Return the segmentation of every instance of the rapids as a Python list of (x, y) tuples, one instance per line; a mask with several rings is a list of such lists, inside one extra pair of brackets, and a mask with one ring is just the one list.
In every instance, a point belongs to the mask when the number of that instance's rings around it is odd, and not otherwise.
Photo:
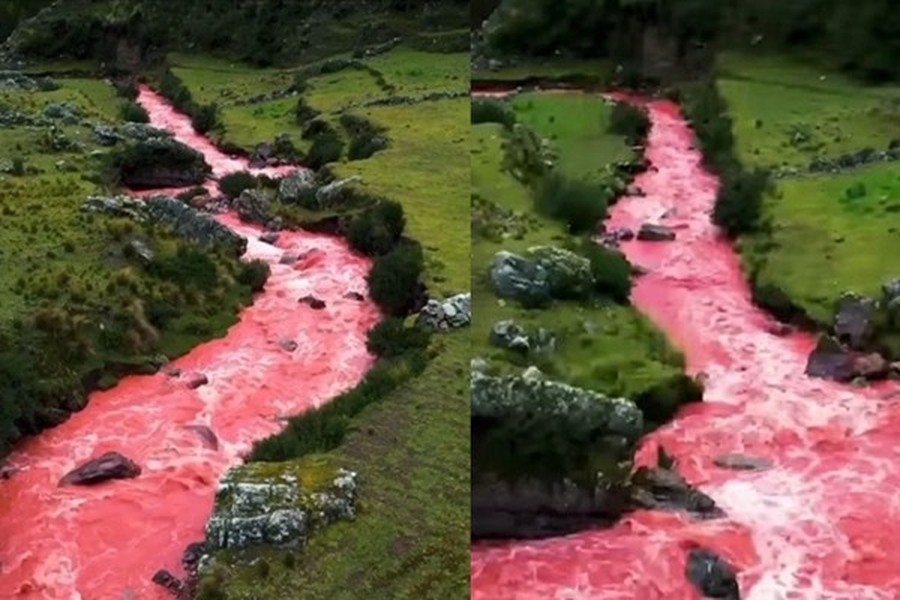
[[(195, 390), (165, 373), (127, 377), (111, 390), (92, 393), (87, 407), (62, 424), (21, 443), (7, 462), (21, 470), (0, 485), (0, 598), (79, 600), (139, 600), (169, 597), (149, 580), (158, 568), (181, 574), (180, 557), (187, 543), (202, 540), (218, 478), (257, 440), (282, 429), (281, 418), (315, 407), (356, 384), (374, 361), (366, 349), (366, 332), (380, 317), (374, 303), (343, 298), (350, 290), (365, 294), (369, 260), (352, 253), (344, 241), (326, 235), (283, 231), (275, 246), (258, 241), (259, 227), (242, 223), (233, 214), (222, 214), (217, 219), (249, 239), (245, 259), (265, 259), (273, 270), (266, 286), (225, 337), (204, 343), (171, 364), (187, 373), (199, 372), (208, 375), (209, 383)], [(223, 155), (206, 139), (193, 132), (188, 118), (170, 108), (162, 98), (144, 87), (138, 98), (151, 115), (151, 124), (172, 131), (179, 140), (204, 153), (216, 177), (247, 167), (246, 161)], [(91, 487), (56, 487), (60, 477), (82, 462), (115, 449), (140, 464), (144, 471), (137, 479), (114, 481)], [(191, 424), (208, 425), (219, 438), (219, 451), (209, 449), (198, 434), (184, 427)], [(289, 267), (278, 262), (284, 251), (311, 252), (308, 257)], [(318, 312), (296, 300), (310, 293), (324, 300), (328, 307)], [(294, 339), (299, 347), (290, 354), (276, 343), (284, 336)], [(284, 174), (284, 168), (265, 172)]]
[[(659, 444), (675, 457), (686, 478), (715, 499), (729, 517), (697, 523), (674, 514), (645, 511), (632, 514), (612, 528), (541, 541), (480, 544), (472, 547), (472, 600), (693, 600), (701, 598), (684, 576), (687, 551), (698, 544), (713, 549), (737, 568), (743, 600), (886, 600), (900, 598), (900, 554), (894, 545), (900, 537), (900, 414), (896, 387), (886, 383), (862, 389), (804, 377), (804, 366), (815, 340), (803, 332), (780, 338), (768, 332), (773, 320), (753, 304), (735, 251), (709, 219), (719, 182), (703, 168), (692, 132), (675, 103), (618, 96), (647, 106), (653, 124), (645, 152), (653, 166), (635, 181), (647, 196), (622, 198), (611, 210), (607, 226), (638, 228), (642, 222), (662, 222), (677, 229), (677, 240), (669, 243), (632, 241), (621, 244), (629, 260), (650, 270), (635, 281), (632, 302), (662, 328), (685, 353), (689, 372), (707, 374), (705, 402), (684, 408), (672, 423), (645, 438), (637, 455), (638, 464), (653, 464)], [(766, 472), (731, 472), (713, 466), (714, 456), (733, 451), (772, 459), (776, 467)]]

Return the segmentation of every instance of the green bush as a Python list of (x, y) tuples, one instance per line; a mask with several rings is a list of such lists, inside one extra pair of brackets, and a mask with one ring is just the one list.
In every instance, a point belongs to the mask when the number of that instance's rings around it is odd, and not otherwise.
[(228, 174), (219, 179), (218, 186), (221, 193), (229, 199), (233, 199), (239, 196), (244, 190), (257, 188), (257, 178), (249, 172), (243, 171)]
[(317, 170), (329, 163), (336, 162), (340, 160), (343, 150), (344, 144), (336, 132), (328, 132), (316, 137), (310, 149), (306, 158), (306, 166), (312, 169)]
[(238, 282), (249, 287), (253, 293), (262, 291), (271, 271), (267, 262), (260, 260), (253, 260), (242, 264), (236, 278)]
[(340, 118), (340, 122), (350, 138), (348, 156), (349, 160), (361, 160), (371, 157), (374, 153), (387, 147), (387, 139), (385, 135), (385, 128), (376, 125), (364, 118), (353, 114), (345, 113)]
[(624, 256), (619, 252), (608, 249), (588, 239), (584, 244), (582, 252), (585, 257), (589, 259), (591, 271), (594, 282), (594, 288), (597, 293), (607, 296), (618, 303), (624, 304), (628, 303), (632, 285), (630, 264)]
[(762, 210), (762, 204), (764, 193), (769, 185), (769, 172), (758, 168), (748, 172), (738, 168), (722, 174), (718, 193), (713, 213), (713, 220), (715, 224), (723, 228), (729, 236), (735, 237), (741, 234), (751, 232), (757, 228)]
[(428, 330), (418, 326), (408, 327), (404, 324), (404, 320), (396, 317), (390, 317), (383, 320), (368, 332), (367, 349), (372, 353), (383, 358), (390, 358), (400, 356), (411, 351), (423, 351), (429, 346), (430, 334)]
[(137, 86), (133, 80), (129, 79), (127, 80), (121, 80), (114, 83), (114, 86), (118, 95), (128, 100), (135, 101), (139, 95), (139, 91)]
[(405, 218), (402, 207), (399, 203), (384, 199), (380, 199), (376, 205), (359, 213), (353, 217), (347, 231), (347, 238), (350, 245), (354, 250), (370, 256), (383, 255), (390, 251), (397, 243), (405, 227)]
[(476, 98), (471, 101), (471, 124), (490, 123), (498, 123), (510, 130), (517, 120), (515, 114), (509, 104), (501, 100), (480, 98)]
[(649, 132), (651, 124), (646, 111), (627, 102), (622, 101), (615, 104), (611, 112), (609, 123), (609, 131), (619, 135), (625, 136), (629, 144), (637, 144), (642, 142), (646, 137)]
[(566, 223), (572, 233), (576, 233), (595, 230), (599, 222), (605, 219), (607, 212), (607, 204), (610, 199), (608, 190), (600, 184), (568, 179), (557, 172), (552, 172), (540, 180), (534, 192), (535, 209), (540, 213), (546, 216)]
[(385, 255), (376, 258), (367, 279), (370, 296), (387, 315), (400, 316), (407, 314), (412, 309), (421, 289), (420, 278), (424, 263), (422, 249), (417, 243), (409, 242), (399, 245)]
[(215, 128), (218, 123), (218, 105), (214, 104), (194, 106), (190, 112), (192, 126), (196, 132), (204, 134)]
[(172, 282), (182, 287), (189, 288), (193, 287), (205, 290), (210, 290), (216, 287), (218, 280), (216, 264), (206, 253), (193, 246), (182, 244), (178, 248), (175, 254), (157, 253), (148, 266), (149, 272), (155, 276)]
[(150, 119), (149, 115), (145, 109), (139, 104), (133, 101), (127, 101), (122, 104), (120, 110), (120, 115), (123, 120), (127, 122), (144, 123), (149, 123)]
[(304, 97), (300, 97), (295, 108), (294, 113), (297, 124), (301, 126), (317, 117), (321, 113), (309, 105)]

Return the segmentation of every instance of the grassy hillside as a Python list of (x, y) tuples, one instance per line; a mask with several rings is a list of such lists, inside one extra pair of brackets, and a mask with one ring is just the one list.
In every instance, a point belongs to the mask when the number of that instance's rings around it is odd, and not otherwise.
[[(681, 375), (683, 364), (680, 354), (670, 346), (663, 334), (633, 308), (606, 300), (593, 302), (559, 301), (544, 309), (526, 309), (513, 302), (497, 299), (489, 286), (487, 270), (493, 255), (501, 249), (521, 253), (536, 245), (578, 246), (579, 238), (568, 233), (563, 225), (540, 214), (535, 209), (531, 191), (502, 168), (502, 143), (505, 130), (495, 122), (475, 125), (472, 149), (472, 193), (502, 211), (510, 211), (514, 216), (505, 219), (519, 224), (520, 232), (498, 239), (473, 233), (473, 355), (488, 359), (491, 371), (506, 373), (521, 372), (525, 361), (511, 352), (494, 347), (489, 342), (490, 329), (498, 321), (511, 318), (531, 332), (542, 326), (556, 335), (556, 350), (536, 364), (551, 377), (578, 386), (617, 396), (635, 397), (668, 383)], [(573, 180), (600, 181), (600, 171), (607, 165), (631, 158), (633, 153), (621, 136), (606, 133), (612, 108), (598, 97), (547, 93), (518, 94), (512, 102), (519, 122), (526, 124), (550, 140), (559, 158), (558, 171)], [(475, 222), (479, 228), (487, 224)]]
[[(328, 455), (338, 464), (360, 472), (359, 514), (355, 522), (338, 524), (314, 537), (309, 547), (300, 552), (266, 549), (250, 552), (228, 567), (223, 589), (230, 600), (265, 597), (332, 598), (463, 598), (468, 588), (469, 459), (466, 378), (469, 354), (469, 332), (464, 331), (434, 336), (431, 350), (434, 357), (424, 371), (354, 418), (348, 438)], [(382, 85), (368, 70), (347, 69), (308, 78), (303, 100), (346, 137), (338, 119), (347, 111), (386, 129), (390, 146), (365, 160), (349, 160), (345, 155), (329, 167), (338, 177), (361, 176), (360, 189), (398, 201), (404, 208), (408, 235), (422, 243), (426, 258), (425, 282), (435, 298), (465, 291), (469, 288), (468, 215), (469, 162), (464, 150), (469, 140), (469, 98), (429, 100), (388, 106), (359, 107), (361, 102), (400, 96), (418, 96), (431, 91), (467, 91), (467, 55), (429, 53), (403, 46), (364, 62), (384, 76)], [(305, 151), (309, 145), (293, 115), (298, 96), (239, 105), (240, 99), (284, 88), (304, 66), (258, 70), (207, 58), (178, 55), (170, 57), (176, 72), (198, 101), (219, 101), (223, 117), (218, 139), (250, 149), (285, 132)], [(250, 562), (259, 554), (272, 569), (264, 578)]]
[(900, 275), (900, 270), (888, 249), (900, 245), (900, 162), (893, 161), (851, 166), (841, 173), (809, 173), (808, 167), (815, 158), (831, 158), (869, 148), (883, 151), (900, 136), (900, 86), (868, 87), (837, 73), (784, 57), (727, 55), (721, 61), (722, 74), (717, 83), (732, 116), (738, 155), (748, 164), (792, 167), (763, 201), (762, 230), (741, 239), (741, 251), (749, 272), (756, 274), (757, 284), (775, 286), (817, 321), (830, 324), (835, 300), (846, 290), (875, 296), (886, 279)]

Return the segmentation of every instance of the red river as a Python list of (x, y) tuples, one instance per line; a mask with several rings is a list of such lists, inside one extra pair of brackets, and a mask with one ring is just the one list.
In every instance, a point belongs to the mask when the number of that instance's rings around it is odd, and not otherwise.
[[(622, 245), (629, 260), (650, 270), (637, 280), (632, 296), (634, 304), (660, 326), (685, 353), (689, 371), (708, 375), (704, 403), (684, 408), (673, 422), (645, 438), (638, 453), (638, 464), (653, 464), (659, 444), (675, 457), (683, 474), (726, 510), (728, 518), (697, 523), (673, 513), (637, 512), (612, 527), (549, 540), (478, 545), (472, 548), (472, 600), (695, 600), (700, 598), (684, 575), (687, 552), (698, 544), (713, 550), (737, 567), (743, 600), (892, 600), (900, 594), (900, 450), (900, 394), (889, 384), (862, 389), (804, 377), (804, 366), (815, 340), (803, 333), (779, 338), (767, 332), (773, 321), (752, 303), (737, 255), (710, 220), (718, 182), (705, 171), (690, 128), (673, 102), (632, 100), (647, 105), (653, 125), (645, 153), (654, 166), (635, 181), (647, 196), (622, 198), (612, 209), (607, 225), (637, 228), (644, 222), (662, 222), (678, 230), (674, 243), (629, 242)], [(776, 467), (764, 472), (730, 472), (713, 466), (714, 456), (734, 452), (770, 458)]]
[[(366, 332), (380, 317), (374, 304), (343, 298), (350, 290), (365, 294), (369, 260), (353, 254), (341, 239), (303, 232), (282, 232), (276, 246), (259, 242), (260, 227), (241, 223), (233, 214), (222, 214), (217, 219), (248, 239), (247, 259), (263, 259), (271, 264), (272, 274), (265, 288), (224, 337), (201, 345), (171, 364), (186, 373), (206, 373), (210, 383), (195, 390), (187, 389), (184, 376), (177, 378), (163, 374), (127, 377), (112, 390), (92, 393), (88, 406), (61, 425), (23, 442), (9, 458), (9, 465), (21, 469), (9, 480), (0, 482), (0, 599), (137, 600), (169, 597), (149, 580), (159, 567), (179, 574), (181, 553), (188, 543), (202, 539), (218, 478), (258, 440), (282, 429), (281, 418), (318, 405), (356, 384), (374, 361), (365, 348)], [(161, 97), (143, 88), (139, 100), (149, 112), (153, 125), (170, 130), (181, 141), (204, 153), (216, 177), (247, 168), (246, 161), (225, 156), (191, 128), (188, 118), (172, 110)], [(137, 479), (113, 481), (91, 487), (57, 487), (58, 479), (80, 463), (108, 451), (120, 451), (144, 469)], [(196, 433), (184, 427), (193, 423), (209, 426), (219, 438), (219, 451), (210, 450)], [(312, 253), (295, 265), (281, 265), (278, 261), (285, 251)], [(315, 311), (297, 299), (311, 293), (327, 302), (325, 310)], [(276, 344), (284, 336), (295, 340), (299, 346), (291, 354)], [(269, 169), (270, 174), (283, 174), (285, 169)]]

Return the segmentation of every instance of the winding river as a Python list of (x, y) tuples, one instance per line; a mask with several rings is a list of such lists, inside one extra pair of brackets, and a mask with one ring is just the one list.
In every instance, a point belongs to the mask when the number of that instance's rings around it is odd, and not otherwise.
[[(271, 264), (272, 274), (265, 288), (224, 337), (201, 345), (171, 364), (185, 372), (180, 378), (161, 373), (124, 378), (113, 390), (92, 393), (87, 407), (59, 426), (21, 443), (7, 463), (20, 471), (0, 484), (0, 598), (79, 600), (139, 600), (169, 597), (149, 580), (159, 567), (181, 573), (180, 558), (185, 545), (202, 539), (218, 479), (257, 440), (282, 429), (282, 418), (318, 405), (357, 383), (374, 361), (365, 348), (366, 332), (380, 317), (374, 303), (344, 298), (347, 291), (365, 293), (369, 260), (354, 254), (340, 238), (302, 232), (282, 232), (275, 246), (259, 241), (260, 228), (240, 222), (234, 214), (222, 214), (215, 218), (248, 239), (247, 259), (263, 259)], [(179, 140), (203, 153), (217, 177), (248, 167), (245, 160), (224, 156), (211, 142), (194, 132), (187, 117), (173, 110), (162, 98), (144, 87), (138, 100), (150, 113), (151, 124), (171, 131)], [(59, 478), (77, 465), (106, 451), (120, 451), (144, 469), (137, 479), (108, 482), (94, 487), (57, 487)], [(210, 449), (198, 434), (184, 426), (195, 424), (210, 426), (218, 438), (219, 450)], [(324, 310), (316, 311), (297, 300), (310, 293), (328, 303)], [(205, 373), (210, 383), (190, 390), (184, 380), (193, 373)], [(278, 264), (285, 251), (309, 254), (294, 265)], [(286, 337), (298, 342), (295, 352), (286, 351), (277, 342)]]
[[(772, 319), (752, 304), (738, 257), (710, 220), (718, 182), (705, 171), (690, 128), (673, 102), (629, 99), (647, 106), (653, 125), (645, 152), (653, 167), (636, 179), (646, 197), (624, 197), (612, 208), (608, 226), (638, 228), (642, 222), (662, 222), (677, 229), (677, 241), (668, 243), (630, 241), (621, 245), (629, 260), (650, 270), (637, 281), (632, 294), (633, 303), (663, 329), (685, 351), (689, 372), (707, 374), (706, 402), (685, 408), (671, 424), (646, 437), (638, 453), (638, 464), (653, 464), (659, 444), (675, 457), (683, 474), (716, 500), (729, 517), (696, 523), (676, 514), (647, 511), (632, 514), (611, 529), (590, 531), (550, 540), (479, 545), (472, 549), (472, 599), (477, 600), (693, 600), (701, 598), (684, 576), (687, 552), (698, 544), (714, 550), (737, 567), (743, 600), (887, 600), (900, 598), (900, 469), (900, 393), (889, 383), (862, 389), (804, 377), (804, 366), (815, 340), (805, 333), (781, 337), (771, 334)], [(731, 452), (767, 457), (776, 467), (764, 472), (730, 472), (713, 466), (714, 456)]]

